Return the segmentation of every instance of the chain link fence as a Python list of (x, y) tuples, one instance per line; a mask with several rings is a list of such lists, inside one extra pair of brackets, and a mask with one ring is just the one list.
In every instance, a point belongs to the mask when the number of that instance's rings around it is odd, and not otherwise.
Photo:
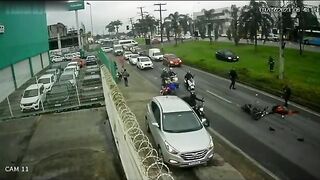
[(124, 97), (113, 79), (113, 77), (107, 69), (106, 66), (101, 66), (102, 81), (107, 111), (110, 123), (121, 160), (128, 179), (145, 179), (168, 180), (174, 180), (167, 165), (163, 163), (162, 159), (158, 156), (158, 152), (153, 148), (147, 136), (143, 133), (135, 116), (126, 104)]
[[(66, 62), (54, 63), (34, 76), (8, 96), (0, 103), (0, 120), (6, 120), (14, 118), (53, 112), (60, 112), (85, 108), (103, 106), (104, 104), (104, 99), (99, 64), (100, 66), (100, 61), (93, 65), (84, 66), (80, 68), (73, 84), (70, 80), (60, 81), (60, 77), (64, 69), (69, 62)], [(36, 84), (40, 77), (46, 74), (52, 74), (52, 73), (56, 74), (53, 81), (53, 85), (50, 85), (50, 88), (43, 93), (43, 98), (36, 99), (36, 94), (31, 94), (27, 95), (25, 91), (31, 84)], [(23, 112), (21, 107), (22, 105), (27, 106)]]

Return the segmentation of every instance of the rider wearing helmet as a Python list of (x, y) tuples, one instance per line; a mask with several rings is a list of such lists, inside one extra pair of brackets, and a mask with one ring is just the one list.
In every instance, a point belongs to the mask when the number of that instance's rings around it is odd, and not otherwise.
[(188, 81), (192, 79), (193, 79), (193, 75), (191, 74), (190, 69), (186, 74), (184, 78), (185, 78), (185, 80), (187, 88), (188, 88), (189, 84)]
[(165, 79), (170, 77), (169, 74), (168, 70), (165, 68), (163, 68), (162, 71), (161, 76), (160, 76), (162, 80), (162, 85), (165, 86)]
[(172, 70), (174, 69), (170, 67), (169, 70), (168, 74), (170, 75), (168, 76), (175, 76), (177, 74)]
[(203, 102), (205, 102), (201, 99), (199, 99), (196, 95), (195, 91), (191, 91), (190, 94), (191, 92), (189, 99), (190, 103), (189, 101), (190, 106), (195, 107), (197, 104), (196, 100)]

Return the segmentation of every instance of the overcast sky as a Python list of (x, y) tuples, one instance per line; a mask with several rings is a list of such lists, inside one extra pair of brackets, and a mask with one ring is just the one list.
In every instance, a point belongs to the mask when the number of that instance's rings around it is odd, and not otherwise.
[[(129, 17), (133, 18), (134, 22), (141, 17), (139, 7), (144, 7), (143, 10), (158, 19), (159, 19), (159, 12), (154, 10), (159, 8), (159, 6), (155, 6), (154, 4), (159, 2), (168, 4), (162, 7), (168, 11), (163, 11), (163, 17), (167, 17), (171, 13), (173, 13), (177, 11), (181, 14), (188, 14), (192, 15), (193, 12), (198, 12), (203, 9), (207, 9), (229, 7), (233, 4), (240, 6), (247, 5), (249, 1), (85, 1), (85, 5), (85, 9), (79, 11), (79, 22), (84, 24), (86, 28), (86, 31), (91, 31), (90, 16), (90, 6), (86, 4), (88, 2), (91, 4), (93, 21), (93, 28), (94, 34), (100, 34), (107, 33), (107, 30), (105, 30), (105, 26), (110, 22), (116, 20), (120, 20), (124, 25), (118, 30), (121, 32), (126, 32), (125, 27), (130, 24)], [(55, 24), (61, 22), (69, 28), (76, 27), (75, 18), (75, 12), (63, 10), (56, 3), (47, 5), (47, 25)]]

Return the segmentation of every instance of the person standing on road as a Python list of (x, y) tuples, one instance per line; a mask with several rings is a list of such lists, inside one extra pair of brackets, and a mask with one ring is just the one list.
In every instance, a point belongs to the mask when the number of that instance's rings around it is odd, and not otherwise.
[(231, 89), (236, 89), (235, 86), (235, 82), (238, 77), (236, 72), (234, 68), (232, 68), (229, 73), (229, 77), (231, 81), (231, 83), (229, 87), (229, 89), (233, 88)]
[(288, 102), (291, 95), (291, 89), (287, 86), (289, 85), (285, 85), (285, 87), (283, 89), (283, 97), (285, 102), (284, 105), (286, 107), (288, 107)]
[(122, 73), (122, 76), (124, 80), (125, 86), (128, 87), (128, 80), (129, 74), (126, 70), (125, 68)]

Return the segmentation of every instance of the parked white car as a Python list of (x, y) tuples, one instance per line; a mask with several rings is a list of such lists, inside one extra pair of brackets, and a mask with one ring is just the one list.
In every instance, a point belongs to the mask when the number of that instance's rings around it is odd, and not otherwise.
[(61, 62), (64, 60), (64, 57), (58, 56), (53, 56), (51, 61), (54, 63)]
[(131, 54), (131, 56), (129, 58), (129, 63), (135, 65), (137, 64), (137, 58), (140, 56), (137, 54)]
[(147, 68), (152, 68), (153, 70), (153, 64), (149, 57), (147, 57), (141, 56), (137, 58), (137, 68), (142, 69), (140, 70)]
[(41, 83), (43, 84), (45, 88), (45, 92), (47, 93), (47, 92), (51, 91), (51, 89), (56, 80), (57, 79), (55, 74), (44, 74), (46, 75), (42, 75), (37, 81), (38, 84)]
[(78, 73), (77, 66), (73, 65), (70, 66), (67, 66), (64, 70), (64, 72), (70, 72), (74, 73), (77, 78), (79, 73), (79, 71)]
[(77, 71), (81, 70), (80, 69), (80, 66), (78, 61), (74, 61), (69, 63), (68, 63), (66, 67), (71, 66), (76, 66), (77, 67)]
[(39, 84), (33, 84), (26, 88), (26, 89), (23, 93), (20, 103), (20, 107), (22, 112), (26, 110), (39, 110), (41, 107), (41, 103), (43, 103), (46, 99), (46, 94), (44, 85), (41, 83), (37, 83)]
[(70, 61), (76, 57), (71, 53), (66, 54), (64, 55), (64, 59), (68, 60), (69, 61)]
[(76, 86), (76, 77), (74, 73), (72, 72), (64, 72), (60, 77), (59, 82), (69, 81), (72, 85), (72, 86)]

